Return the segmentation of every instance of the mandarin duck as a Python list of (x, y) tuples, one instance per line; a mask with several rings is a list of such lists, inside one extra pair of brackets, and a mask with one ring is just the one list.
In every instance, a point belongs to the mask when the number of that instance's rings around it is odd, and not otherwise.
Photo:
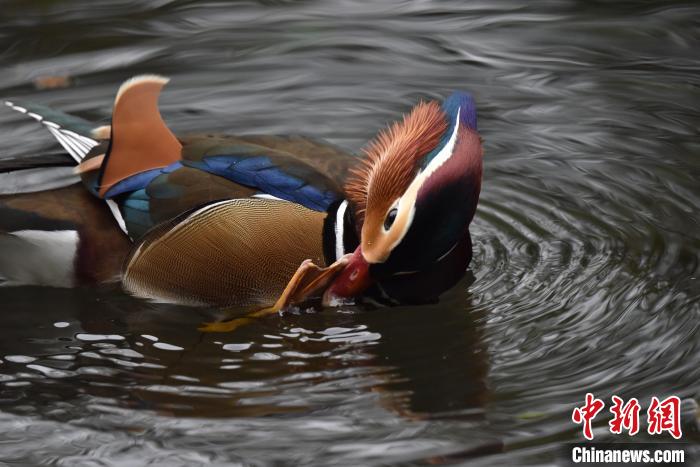
[[(126, 292), (149, 299), (193, 305), (234, 306), (261, 315), (321, 294), (326, 305), (364, 295), (389, 303), (432, 301), (461, 278), (471, 260), (472, 248), (469, 227), (477, 206), (482, 178), (482, 149), (477, 127), (475, 103), (469, 94), (456, 92), (441, 103), (424, 101), (374, 139), (359, 158), (327, 143), (301, 136), (235, 136), (220, 134), (175, 136), (162, 119), (157, 103), (167, 78), (148, 74), (127, 80), (116, 93), (110, 126), (95, 128), (90, 122), (39, 106), (6, 104), (36, 119), (48, 129), (78, 165), (72, 169), (61, 154), (6, 161), (0, 167), (0, 187), (0, 208), (0, 249), (11, 248), (26, 258), (47, 253), (54, 265), (56, 283), (43, 279), (51, 285), (76, 285), (80, 271), (101, 269), (90, 262), (123, 263), (120, 279)], [(31, 283), (33, 274), (7, 259), (0, 261), (0, 277), (8, 283)], [(104, 216), (95, 205), (104, 202), (116, 221), (110, 232)], [(78, 188), (73, 174), (79, 174), (84, 188)], [(93, 216), (101, 227), (90, 229)], [(26, 200), (26, 196), (38, 196), (39, 201)], [(47, 205), (64, 207), (53, 212)]]

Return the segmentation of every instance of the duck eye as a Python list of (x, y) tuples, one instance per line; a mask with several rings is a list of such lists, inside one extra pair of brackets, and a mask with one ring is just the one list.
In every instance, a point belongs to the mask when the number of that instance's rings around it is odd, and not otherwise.
[(384, 222), (384, 228), (387, 232), (390, 229), (394, 222), (396, 218), (398, 212), (397, 208), (392, 208), (387, 214), (387, 215)]

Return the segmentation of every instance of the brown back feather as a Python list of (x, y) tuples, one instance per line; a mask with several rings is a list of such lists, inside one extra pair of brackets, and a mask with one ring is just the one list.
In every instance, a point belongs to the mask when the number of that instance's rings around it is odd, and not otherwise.
[(351, 175), (345, 185), (345, 191), (348, 198), (355, 206), (355, 212), (359, 218), (363, 219), (369, 203), (383, 213), (396, 199), (402, 195), (416, 174), (417, 165), (421, 158), (436, 147), (447, 128), (446, 118), (438, 103), (434, 101), (420, 103), (400, 122), (396, 122), (389, 128), (381, 131), (373, 141), (363, 150), (367, 156), (359, 166), (351, 170)]

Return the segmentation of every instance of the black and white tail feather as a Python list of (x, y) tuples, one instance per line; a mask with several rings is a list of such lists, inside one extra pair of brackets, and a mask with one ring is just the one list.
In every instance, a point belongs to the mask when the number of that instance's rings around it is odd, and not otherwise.
[[(42, 124), (50, 132), (66, 151), (75, 163), (70, 166), (43, 161), (38, 167), (24, 168), (2, 172), (2, 168), (0, 166), (0, 195), (4, 195), (37, 192), (69, 186), (80, 181), (79, 176), (73, 170), (74, 166), (80, 164), (94, 147), (98, 146), (99, 142), (89, 137), (79, 134), (48, 119), (26, 107), (21, 106), (7, 100), (5, 104), (12, 109), (27, 115)], [(105, 201), (122, 231), (128, 235), (123, 217), (116, 203), (112, 200)], [(75, 118), (66, 115), (67, 118)]]
[(23, 113), (36, 120), (46, 127), (75, 161), (77, 164), (81, 163), (90, 150), (99, 144), (96, 140), (78, 134), (73, 131), (63, 128), (58, 124), (54, 122), (45, 120), (44, 117), (25, 108), (8, 101), (4, 103), (9, 107), (19, 112)]

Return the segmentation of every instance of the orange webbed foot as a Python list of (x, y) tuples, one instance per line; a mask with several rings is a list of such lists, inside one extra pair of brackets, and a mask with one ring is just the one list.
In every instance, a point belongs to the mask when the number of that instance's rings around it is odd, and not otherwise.
[(205, 332), (230, 332), (257, 319), (276, 313), (292, 305), (300, 303), (306, 300), (314, 294), (326, 288), (348, 262), (349, 255), (345, 255), (328, 267), (321, 268), (308, 259), (303, 261), (290, 280), (281, 295), (272, 306), (250, 312), (242, 317), (220, 322), (203, 323), (199, 330)]

